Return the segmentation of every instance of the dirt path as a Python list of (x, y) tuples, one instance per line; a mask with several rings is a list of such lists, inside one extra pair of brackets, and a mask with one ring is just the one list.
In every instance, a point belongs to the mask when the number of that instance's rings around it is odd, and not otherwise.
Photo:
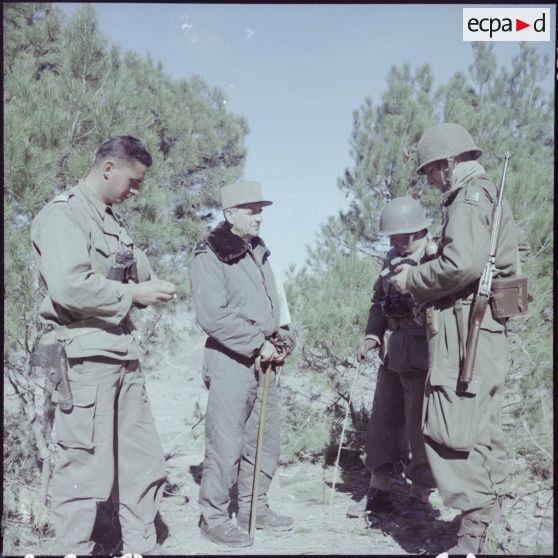
[[(456, 511), (445, 507), (436, 492), (431, 498), (436, 517), (426, 522), (404, 522), (393, 516), (386, 517), (374, 528), (369, 528), (363, 519), (346, 518), (346, 511), (364, 491), (367, 483), (367, 474), (360, 464), (344, 469), (337, 480), (336, 491), (332, 494), (333, 467), (316, 463), (303, 462), (279, 468), (270, 492), (270, 505), (279, 512), (292, 516), (296, 520), (293, 531), (285, 533), (257, 532), (254, 547), (242, 550), (242, 554), (438, 554), (453, 544), (458, 527)], [(201, 537), (198, 526), (199, 510), (197, 502), (204, 450), (203, 421), (199, 423), (207, 402), (207, 394), (200, 377), (204, 337), (200, 335), (194, 337), (177, 363), (176, 354), (170, 363), (163, 363), (148, 375), (148, 388), (154, 414), (168, 458), (169, 486), (161, 507), (161, 515), (169, 534), (161, 551), (168, 554), (235, 554), (239, 551), (221, 547)], [(492, 538), (503, 541), (499, 549), (493, 540), (491, 554), (530, 554), (536, 546), (542, 554), (552, 548), (552, 490), (541, 490), (534, 482), (528, 486), (522, 484), (513, 488), (520, 496), (506, 502), (503, 521), (496, 528)], [(396, 486), (395, 503), (400, 506), (407, 494), (407, 486), (402, 482)]]
[[(319, 463), (302, 462), (280, 467), (273, 482), (269, 497), (271, 506), (277, 511), (291, 516), (296, 520), (293, 531), (280, 533), (257, 532), (254, 547), (245, 549), (226, 549), (202, 538), (198, 527), (199, 511), (197, 500), (202, 470), (204, 443), (204, 424), (202, 419), (207, 400), (207, 392), (202, 382), (200, 372), (203, 353), (204, 336), (199, 333), (191, 334), (186, 324), (182, 342), (174, 344), (172, 350), (148, 355), (145, 362), (148, 391), (156, 422), (167, 457), (168, 477), (160, 513), (159, 531), (164, 540), (160, 553), (169, 555), (284, 554), (366, 554), (385, 555), (424, 554), (437, 555), (453, 545), (457, 530), (456, 511), (444, 507), (437, 493), (430, 497), (436, 516), (426, 522), (401, 521), (397, 515), (383, 517), (375, 527), (369, 528), (363, 519), (346, 518), (346, 511), (365, 491), (368, 476), (358, 458), (346, 463), (338, 476), (335, 493), (331, 489), (334, 468)], [(528, 474), (525, 466), (525, 475), (511, 477), (511, 490), (515, 498), (505, 501), (503, 518), (489, 538), (488, 554), (552, 554), (553, 493), (550, 481), (545, 485)], [(33, 528), (23, 522), (11, 522), (3, 525), (4, 555), (58, 555), (52, 534), (33, 535)], [(402, 481), (396, 484), (394, 499), (399, 507), (407, 496), (407, 485)], [(108, 515), (98, 531), (110, 530), (112, 516)], [(280, 382), (295, 384), (295, 379), (285, 374)], [(509, 457), (514, 460), (521, 459), (518, 455)]]

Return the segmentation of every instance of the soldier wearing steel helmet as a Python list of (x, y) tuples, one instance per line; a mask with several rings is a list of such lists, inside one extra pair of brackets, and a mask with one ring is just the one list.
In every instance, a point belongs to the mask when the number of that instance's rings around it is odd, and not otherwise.
[[(482, 152), (466, 129), (456, 123), (442, 123), (425, 131), (417, 145), (418, 173), (427, 175), (427, 183), (441, 190), (442, 222), (439, 252), (435, 259), (413, 267), (401, 265), (392, 279), (393, 286), (402, 294), (411, 294), (419, 304), (432, 303), (439, 312), (439, 331), (429, 337), (429, 373), (425, 390), (423, 429), (427, 454), (441, 497), (446, 505), (462, 510), (457, 546), (448, 551), (452, 554), (483, 553), (487, 530), (500, 514), (502, 497), (506, 492), (505, 448), (500, 421), (502, 393), (509, 355), (506, 322), (496, 318), (489, 306), (481, 324), (472, 381), (467, 385), (459, 381), (460, 368), (464, 358), (469, 325), (469, 315), (481, 275), (489, 254), (493, 204), (497, 195), (496, 189), (477, 160)], [(496, 257), (496, 278), (512, 276), (518, 271), (519, 263), (516, 230), (510, 207), (504, 200)]]
[[(421, 427), (423, 394), (428, 365), (428, 358), (424, 314), (409, 295), (400, 295), (390, 283), (394, 268), (403, 261), (415, 266), (424, 260), (428, 240), (426, 216), (419, 202), (411, 197), (400, 197), (392, 200), (382, 210), (380, 216), (380, 232), (389, 236), (391, 248), (387, 253), (382, 270), (374, 286), (364, 340), (357, 359), (362, 362), (370, 350), (380, 350), (384, 360), (378, 371), (377, 383), (370, 420), (367, 429), (365, 465), (370, 472), (370, 484), (366, 497), (347, 512), (349, 516), (394, 511), (390, 493), (392, 479), (400, 477), (403, 470), (411, 485), (408, 499), (401, 513), (406, 518), (425, 518), (433, 511), (428, 502), (430, 492), (435, 485), (426, 457)], [(388, 340), (384, 357), (384, 338)], [(409, 448), (412, 456), (408, 461)]]

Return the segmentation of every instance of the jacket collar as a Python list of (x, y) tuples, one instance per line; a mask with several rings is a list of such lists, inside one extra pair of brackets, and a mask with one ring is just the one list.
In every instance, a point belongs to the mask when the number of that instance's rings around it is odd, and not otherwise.
[(240, 237), (231, 232), (231, 225), (225, 221), (221, 221), (208, 235), (206, 241), (209, 246), (219, 259), (225, 263), (232, 263), (241, 259), (250, 250), (254, 250), (259, 246), (263, 248), (262, 263), (269, 257), (270, 253), (263, 241), (259, 236), (252, 238), (250, 242), (246, 242)]
[(452, 177), (452, 188), (442, 196), (442, 205), (447, 205), (448, 201), (451, 201), (458, 190), (467, 184), (467, 182), (473, 178), (478, 177), (486, 177), (486, 172), (483, 166), (475, 160), (471, 161), (460, 162), (454, 169)]
[(79, 181), (75, 188), (80, 192), (93, 207), (97, 212), (103, 220), (107, 209), (113, 210), (109, 206), (104, 203), (93, 191), (92, 189), (87, 186), (85, 179)]
[(75, 188), (89, 203), (97, 212), (103, 222), (106, 214), (107, 213), (111, 214), (118, 222), (127, 223), (120, 214), (114, 210), (112, 204), (105, 204), (94, 192), (91, 188), (87, 186), (86, 179), (84, 179), (79, 181)]
[[(395, 249), (391, 247), (386, 256), (389, 261), (389, 267), (393, 268), (398, 265), (403, 263), (407, 263), (411, 265), (416, 265), (420, 263), (424, 255), (426, 244), (428, 240), (428, 235), (422, 239), (419, 245), (415, 251), (401, 257)], [(389, 271), (386, 271), (383, 276), (387, 275)]]

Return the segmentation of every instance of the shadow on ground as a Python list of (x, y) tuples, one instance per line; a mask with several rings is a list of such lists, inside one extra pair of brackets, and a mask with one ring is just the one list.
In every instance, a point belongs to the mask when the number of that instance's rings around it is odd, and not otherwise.
[[(122, 536), (117, 507), (112, 501), (109, 501), (98, 504), (96, 519), (91, 539), (95, 544), (93, 555), (117, 556), (121, 556), (123, 551), (122, 544)], [(161, 544), (169, 537), (169, 528), (158, 512), (155, 518), (155, 525), (157, 536), (157, 543)]]
[(191, 465), (189, 468), (190, 473), (192, 477), (196, 484), (200, 485), (201, 483), (202, 474), (203, 470), (203, 463), (201, 463), (197, 465)]
[(418, 520), (403, 519), (397, 512), (389, 514), (378, 514), (374, 516), (369, 516), (368, 525), (370, 529), (378, 531), (389, 536), (395, 541), (409, 554), (420, 554), (437, 555), (446, 551), (457, 543), (457, 532), (459, 528), (459, 521), (447, 521), (435, 517)]
[[(390, 537), (395, 541), (409, 554), (432, 554), (436, 555), (447, 550), (456, 544), (459, 522), (457, 518), (450, 521), (440, 519), (440, 511), (433, 507), (428, 517), (417, 519), (405, 519), (400, 516), (400, 512), (404, 507), (409, 495), (409, 484), (402, 478), (392, 480), (392, 498), (395, 508), (395, 512), (377, 514), (369, 517), (367, 522), (368, 527)], [(366, 494), (369, 484), (370, 473), (365, 469), (357, 451), (347, 451), (341, 453), (338, 475), (340, 482), (336, 484), (335, 490), (350, 495), (355, 503), (360, 501)], [(354, 518), (354, 521), (365, 521), (364, 517)]]

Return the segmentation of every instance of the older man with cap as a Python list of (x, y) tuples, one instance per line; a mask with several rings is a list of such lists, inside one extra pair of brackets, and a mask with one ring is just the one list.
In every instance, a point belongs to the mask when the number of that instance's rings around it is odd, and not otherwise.
[[(249, 546), (250, 540), (247, 532), (249, 522), (256, 447), (263, 383), (263, 376), (256, 367), (257, 356), (261, 362), (280, 365), (293, 346), (292, 335), (284, 328), (280, 328), (280, 302), (273, 273), (269, 261), (269, 251), (259, 236), (263, 208), (273, 202), (263, 200), (260, 183), (244, 181), (224, 186), (220, 191), (225, 220), (219, 223), (196, 248), (191, 270), (192, 293), (197, 321), (208, 336), (205, 347), (203, 377), (209, 392), (206, 420), (206, 444), (199, 500), (201, 511), (200, 527), (203, 535), (218, 544), (235, 547)], [(292, 528), (293, 518), (279, 515), (270, 509), (267, 502), (267, 493), (279, 460), (280, 446), (277, 386), (271, 381), (266, 413), (256, 517), (258, 529), (287, 530)], [(238, 490), (238, 515), (236, 526), (229, 518), (230, 491), (236, 482)]]

